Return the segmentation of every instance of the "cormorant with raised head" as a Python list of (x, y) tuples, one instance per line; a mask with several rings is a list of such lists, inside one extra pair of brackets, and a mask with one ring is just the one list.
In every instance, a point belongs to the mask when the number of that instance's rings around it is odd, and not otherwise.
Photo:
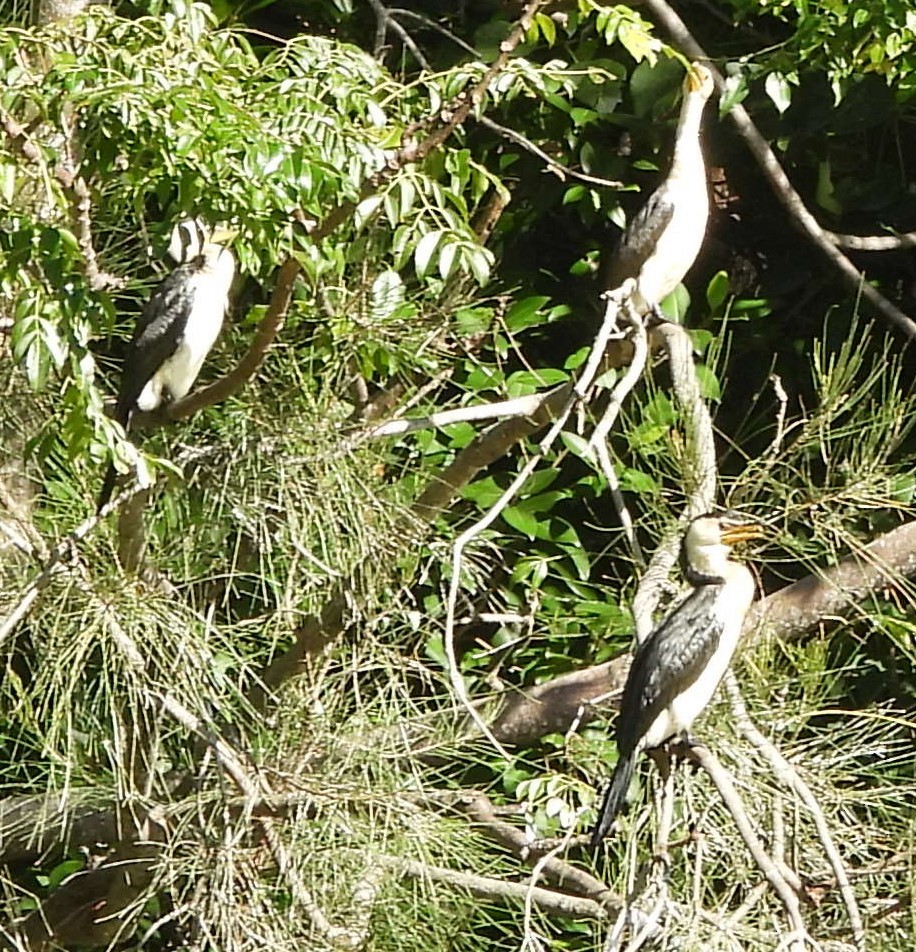
[[(229, 239), (233, 233), (223, 230), (211, 233), (200, 219), (184, 219), (177, 223), (171, 234), (169, 255), (179, 264), (154, 291), (137, 322), (125, 360), (114, 417), (126, 430), (135, 411), (151, 411), (165, 403), (180, 399), (188, 393), (219, 333), (228, 305), (228, 294), (235, 272), (235, 263), (232, 253), (220, 243)], [(108, 503), (116, 481), (116, 468), (109, 464), (97, 504), (98, 512)]]
[(631, 220), (623, 233), (603, 280), (606, 290), (618, 289), (629, 277), (637, 281), (635, 306), (641, 313), (652, 312), (660, 317), (658, 305), (683, 279), (695, 261), (704, 238), (709, 212), (706, 169), (700, 139), (700, 127), (703, 109), (715, 86), (710, 69), (699, 63), (692, 63), (683, 84), (683, 96), (670, 171), (664, 182), (657, 187), (644, 206)]
[(638, 755), (679, 735), (686, 739), (690, 726), (709, 703), (730, 662), (738, 644), (746, 614), (754, 598), (755, 582), (750, 570), (729, 558), (733, 544), (763, 535), (760, 525), (744, 516), (731, 512), (720, 515), (707, 514), (691, 521), (681, 549), (685, 575), (694, 590), (637, 646), (624, 689), (616, 727), (618, 758), (590, 843), (594, 848), (609, 831), (618, 813), (623, 809)]

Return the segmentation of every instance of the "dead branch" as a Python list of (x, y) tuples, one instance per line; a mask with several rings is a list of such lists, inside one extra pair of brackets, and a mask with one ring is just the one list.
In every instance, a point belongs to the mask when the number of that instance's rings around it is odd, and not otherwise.
[(684, 753), (690, 760), (700, 765), (711, 779), (755, 862), (774, 890), (784, 906), (792, 932), (789, 948), (804, 952), (807, 932), (801, 912), (799, 898), (765, 848), (754, 830), (746, 809), (732, 782), (728, 773), (709, 749), (701, 746), (681, 747), (680, 752)]
[(541, 887), (533, 887), (527, 883), (521, 883), (462, 872), (398, 857), (375, 854), (373, 860), (390, 867), (402, 875), (434, 883), (440, 883), (485, 899), (524, 905), (527, 897), (541, 912), (577, 920), (605, 920), (609, 915), (604, 905), (591, 899), (573, 896)]
[(828, 230), (824, 230), (825, 236), (838, 247), (847, 250), (855, 251), (878, 252), (899, 250), (916, 247), (916, 232), (909, 232), (891, 235), (863, 236), (838, 233)]

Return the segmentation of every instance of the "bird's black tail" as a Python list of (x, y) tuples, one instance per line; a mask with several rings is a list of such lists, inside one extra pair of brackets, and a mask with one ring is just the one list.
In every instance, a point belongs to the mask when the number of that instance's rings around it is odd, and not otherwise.
[(624, 807), (628, 790), (632, 779), (635, 767), (637, 752), (633, 751), (628, 754), (621, 754), (616, 765), (610, 782), (606, 791), (598, 819), (590, 840), (590, 848), (595, 849), (608, 833), (616, 817)]
[(97, 501), (96, 514), (100, 514), (111, 498), (117, 479), (117, 472), (113, 463), (109, 463), (105, 473), (102, 485)]

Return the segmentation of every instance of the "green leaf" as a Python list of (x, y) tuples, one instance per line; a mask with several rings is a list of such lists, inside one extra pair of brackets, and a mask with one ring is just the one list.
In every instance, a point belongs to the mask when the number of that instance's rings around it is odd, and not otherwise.
[(538, 469), (526, 479), (519, 491), (521, 497), (537, 494), (543, 492), (551, 486), (560, 475), (560, 470), (553, 468)]
[(505, 318), (506, 327), (513, 332), (518, 332), (527, 327), (543, 323), (543, 316), (540, 311), (551, 299), (546, 296), (531, 296), (516, 301), (509, 309)]
[(516, 506), (509, 506), (501, 514), (504, 521), (509, 525), (525, 535), (532, 540), (536, 538), (538, 531), (538, 521), (535, 515), (523, 509)]
[(551, 47), (556, 43), (556, 25), (551, 17), (544, 13), (540, 12), (535, 16), (535, 22), (537, 27), (547, 43)]
[(55, 866), (51, 871), (48, 877), (48, 889), (54, 889), (62, 883), (69, 876), (84, 869), (86, 863), (81, 859), (68, 859)]
[(504, 488), (500, 486), (491, 475), (467, 484), (462, 491), (462, 496), (467, 499), (476, 503), (481, 510), (489, 509), (503, 494)]
[(715, 373), (704, 363), (696, 363), (695, 370), (701, 395), (706, 400), (712, 400), (719, 401), (721, 398), (721, 385)]
[(415, 248), (414, 255), (415, 269), (418, 277), (425, 277), (430, 270), (433, 256), (440, 242), (444, 236), (442, 231), (437, 230), (426, 233)]
[(718, 271), (711, 279), (707, 285), (706, 296), (710, 311), (713, 315), (719, 314), (729, 294), (729, 279), (727, 273), (723, 271)]
[(767, 75), (764, 85), (765, 91), (781, 115), (791, 106), (792, 88), (785, 74), (778, 72), (773, 72)]
[(661, 486), (655, 478), (646, 473), (626, 466), (618, 473), (621, 489), (639, 494), (654, 494), (660, 492)]
[(574, 455), (580, 458), (586, 459), (590, 459), (591, 455), (587, 448), (588, 446), (588, 440), (577, 434), (563, 430), (560, 435), (561, 440)]
[(679, 284), (661, 303), (660, 308), (668, 319), (675, 323), (682, 324), (690, 305), (690, 295), (686, 288), (683, 284)]

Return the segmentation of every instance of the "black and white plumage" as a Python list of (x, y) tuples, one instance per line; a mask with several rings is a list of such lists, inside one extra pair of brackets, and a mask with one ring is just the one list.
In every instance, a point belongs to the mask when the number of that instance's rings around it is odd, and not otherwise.
[(624, 805), (639, 754), (680, 735), (686, 739), (691, 724), (707, 706), (728, 667), (739, 642), (744, 619), (755, 595), (755, 581), (747, 568), (729, 558), (732, 544), (761, 536), (760, 526), (737, 514), (705, 515), (690, 522), (683, 544), (684, 574), (694, 590), (662, 621), (636, 649), (622, 697), (616, 730), (618, 758), (590, 843), (594, 848), (606, 835)]
[(630, 277), (636, 280), (635, 305), (640, 312), (658, 312), (658, 305), (684, 278), (696, 259), (704, 238), (709, 212), (706, 168), (700, 140), (700, 125), (704, 107), (714, 88), (712, 73), (703, 64), (693, 63), (683, 83), (683, 96), (670, 172), (664, 182), (657, 187), (644, 206), (629, 223), (622, 236), (605, 276), (604, 284), (609, 291), (618, 288)]
[[(150, 411), (183, 397), (188, 393), (219, 333), (228, 305), (228, 294), (235, 272), (235, 263), (232, 253), (219, 242), (231, 236), (229, 232), (210, 233), (200, 219), (185, 219), (177, 223), (170, 236), (169, 255), (179, 264), (153, 292), (136, 324), (125, 360), (114, 417), (126, 430), (135, 411)], [(98, 501), (98, 511), (108, 502), (116, 480), (115, 467), (109, 465)]]

